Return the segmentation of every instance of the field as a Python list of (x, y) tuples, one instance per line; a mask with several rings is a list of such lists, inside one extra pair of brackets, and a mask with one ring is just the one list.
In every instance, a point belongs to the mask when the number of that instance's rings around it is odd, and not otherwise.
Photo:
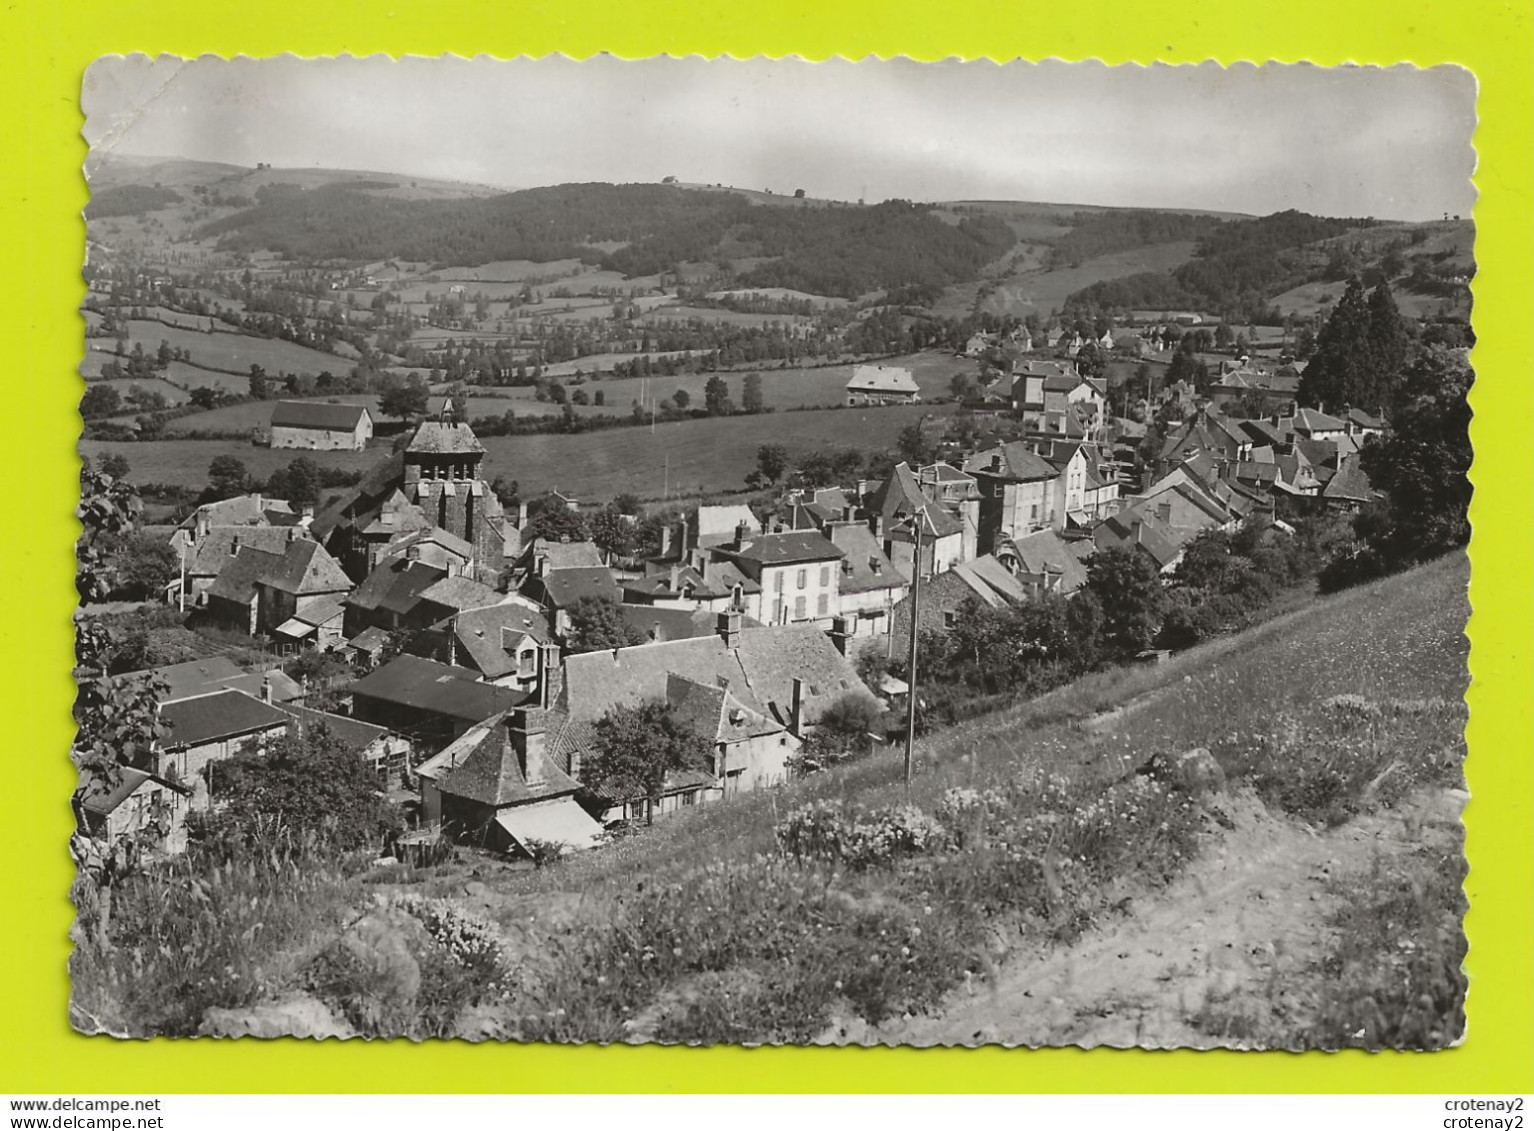
[[(1307, 283), (1273, 297), (1272, 305), (1283, 313), (1308, 317), (1335, 305), (1345, 289), (1345, 282)], [(1470, 305), (1468, 291), (1461, 297), (1450, 298), (1439, 296), (1418, 294), (1397, 286), (1392, 290), (1397, 307), (1403, 316), (1410, 318), (1435, 317), (1445, 312), (1460, 318), (1469, 317)]]
[(1095, 257), (1077, 266), (1009, 273), (986, 283), (967, 283), (952, 288), (933, 309), (938, 314), (960, 317), (969, 312), (982, 285), (994, 288), (982, 301), (981, 310), (1001, 316), (1010, 315), (1021, 317), (1031, 313), (1043, 318), (1062, 307), (1066, 296), (1094, 283), (1142, 272), (1167, 272), (1188, 261), (1194, 248), (1193, 242), (1184, 241), (1157, 245)]
[(841, 446), (867, 450), (892, 446), (901, 428), (927, 414), (947, 412), (947, 408), (897, 406), (877, 409), (836, 409), (685, 421), (646, 427), (633, 427), (573, 435), (537, 435), (481, 438), (488, 454), (485, 463), (487, 479), (502, 473), (518, 481), (525, 495), (555, 489), (587, 501), (607, 500), (624, 491), (646, 498), (660, 498), (665, 493), (718, 493), (743, 490), (745, 477), (754, 469), (758, 446), (779, 442), (794, 452)]
[[(113, 901), (114, 921), (153, 925), (134, 961), (85, 930), (73, 966), (78, 1006), (115, 1029), (193, 1031), (208, 1006), (246, 1007), (305, 988), (366, 1034), (467, 1035), (518, 1040), (1196, 1046), (1445, 1048), (1463, 1034), (1461, 784), (1467, 562), (1458, 554), (1408, 574), (1300, 606), (1252, 631), (1205, 644), (1161, 665), (1109, 671), (920, 741), (913, 786), (902, 789), (899, 751), (889, 750), (795, 784), (688, 811), (600, 850), (531, 872), (477, 858), (422, 868), (375, 869), (370, 875), (223, 873), (194, 904), (172, 878), (125, 889)], [(422, 999), (399, 994), (396, 979), (311, 963), (373, 895), (372, 933), (461, 975), (454, 981), (421, 977)], [(1223, 767), (1224, 782), (1187, 791), (1130, 771), (1151, 755), (1205, 746)], [(808, 836), (848, 817), (846, 806), (903, 834), (862, 842)], [(224, 943), (255, 921), (267, 925), (253, 948)], [(316, 890), (296, 900), (289, 889), (301, 877)], [(204, 930), (227, 913), (233, 928)]]
[[(164, 340), (174, 348), (188, 350), (193, 363), (245, 375), (252, 364), (260, 364), (273, 379), (281, 372), (314, 375), (324, 371), (341, 372), (349, 370), (352, 364), (347, 358), (311, 349), (278, 339), (267, 339), (230, 332), (203, 333), (170, 326), (148, 320), (130, 320), (128, 324), (129, 349), (141, 342), (145, 352), (152, 355)], [(92, 352), (110, 351), (115, 343), (108, 339), (91, 339)], [(94, 358), (96, 373), (110, 356)], [(195, 383), (212, 384), (213, 373), (206, 382), (190, 378)]]
[(231, 455), (241, 460), (254, 476), (265, 478), (300, 455), (307, 456), (323, 467), (362, 471), (387, 454), (383, 448), (361, 452), (308, 452), (252, 446), (247, 440), (164, 440), (124, 443), (82, 439), (78, 446), (79, 452), (95, 461), (108, 454), (121, 454), (129, 460), (132, 482), (177, 485), (200, 490), (206, 483), (209, 463), (219, 455)]

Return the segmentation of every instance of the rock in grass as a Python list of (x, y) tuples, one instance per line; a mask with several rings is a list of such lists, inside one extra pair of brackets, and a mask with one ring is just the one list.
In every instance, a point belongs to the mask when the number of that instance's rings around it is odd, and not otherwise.
[(1157, 753), (1141, 766), (1139, 773), (1148, 775), (1172, 788), (1197, 796), (1223, 792), (1226, 785), (1223, 769), (1207, 748), (1200, 747), (1177, 754)]
[(351, 1028), (337, 1018), (323, 1002), (306, 995), (300, 995), (282, 1001), (240, 1009), (209, 1008), (205, 1013), (199, 1031), (200, 1035), (219, 1037), (253, 1037), (267, 1039), (290, 1037), (318, 1039), (333, 1038), (343, 1039), (355, 1036)]

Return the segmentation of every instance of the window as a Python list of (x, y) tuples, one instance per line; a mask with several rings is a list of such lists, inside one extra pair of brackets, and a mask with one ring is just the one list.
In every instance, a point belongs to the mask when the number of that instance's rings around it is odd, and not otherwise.
[(802, 620), (806, 618), (807, 612), (807, 605), (805, 596), (800, 596), (795, 599), (794, 610), (794, 618), (797, 620)]
[(817, 616), (824, 617), (829, 614), (829, 594), (822, 592), (817, 599)]
[(797, 570), (796, 579), (796, 588), (802, 590), (806, 588), (808, 571), (802, 568)]
[(956, 625), (957, 619), (956, 612), (952, 610), (944, 610), (943, 615), (944, 628), (953, 629)]
[(784, 590), (785, 584), (785, 571), (779, 570), (776, 575), (775, 585), (776, 591), (780, 593)]
[(821, 587), (828, 587), (831, 582), (831, 568), (828, 566), (822, 566), (820, 572), (820, 578), (819, 583)]

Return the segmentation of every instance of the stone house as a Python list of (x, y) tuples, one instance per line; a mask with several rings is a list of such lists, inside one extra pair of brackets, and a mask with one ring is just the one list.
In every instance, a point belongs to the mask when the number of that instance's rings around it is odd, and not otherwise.
[(374, 429), (371, 413), (365, 405), (351, 404), (337, 404), (306, 400), (280, 401), (274, 406), (270, 427), (270, 445), (274, 448), (315, 450), (341, 450), (362, 451), (372, 437)]

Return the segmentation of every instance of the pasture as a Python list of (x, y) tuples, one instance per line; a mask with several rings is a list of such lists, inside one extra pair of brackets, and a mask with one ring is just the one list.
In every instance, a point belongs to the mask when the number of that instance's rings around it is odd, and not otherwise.
[(240, 460), (255, 478), (264, 478), (301, 455), (309, 457), (322, 467), (362, 471), (386, 455), (386, 449), (375, 449), (362, 452), (312, 452), (256, 447), (244, 440), (163, 440), (127, 443), (81, 439), (78, 451), (95, 462), (107, 454), (123, 454), (130, 462), (133, 482), (178, 485), (198, 490), (206, 484), (208, 465), (217, 456), (230, 455)]
[(853, 446), (866, 450), (892, 447), (901, 429), (925, 415), (952, 412), (948, 406), (896, 406), (870, 409), (835, 409), (659, 423), (654, 427), (631, 427), (570, 435), (539, 435), (481, 438), (487, 452), (483, 470), (487, 480), (503, 474), (518, 481), (525, 496), (556, 489), (587, 501), (606, 501), (625, 491), (656, 500), (666, 494), (719, 493), (743, 489), (746, 476), (755, 468), (757, 447), (776, 442), (795, 452)]
[[(315, 375), (323, 371), (342, 372), (350, 369), (351, 361), (337, 355), (322, 352), (279, 339), (267, 339), (231, 332), (204, 333), (146, 320), (129, 320), (128, 325), (129, 350), (141, 342), (145, 352), (152, 355), (163, 340), (175, 348), (188, 350), (194, 363), (240, 374), (242, 380), (252, 364), (260, 365), (274, 378), (281, 372)], [(110, 349), (113, 343), (106, 339), (93, 339), (92, 346)]]
[(1061, 308), (1069, 295), (1092, 284), (1143, 272), (1168, 272), (1191, 259), (1195, 244), (1191, 241), (1178, 241), (1090, 258), (1077, 266), (1010, 272), (986, 284), (966, 283), (951, 288), (934, 308), (936, 314), (960, 317), (970, 312), (983, 284), (993, 288), (981, 302), (980, 310), (1000, 316), (1036, 314), (1042, 318)]

